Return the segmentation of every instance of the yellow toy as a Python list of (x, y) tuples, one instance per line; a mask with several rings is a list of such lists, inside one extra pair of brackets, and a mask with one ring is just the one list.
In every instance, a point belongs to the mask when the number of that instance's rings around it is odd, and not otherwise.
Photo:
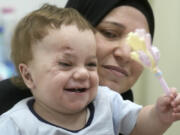
[(130, 54), (131, 58), (143, 65), (145, 67), (149, 68), (156, 76), (159, 80), (162, 87), (166, 94), (169, 94), (170, 91), (168, 86), (166, 82), (162, 76), (162, 72), (160, 70), (157, 65), (160, 55), (158, 48), (155, 48), (157, 47), (151, 45), (151, 38), (150, 34), (145, 32), (146, 31), (142, 29), (138, 29), (134, 32), (130, 32), (127, 37), (127, 42), (129, 46), (130, 46), (132, 50)]

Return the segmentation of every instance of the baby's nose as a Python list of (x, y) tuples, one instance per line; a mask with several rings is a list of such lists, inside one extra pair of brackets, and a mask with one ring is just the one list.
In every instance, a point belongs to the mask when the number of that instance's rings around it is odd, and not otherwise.
[(89, 78), (89, 74), (88, 70), (84, 67), (80, 67), (82, 68), (78, 68), (75, 72), (73, 76), (75, 78), (73, 79), (80, 80), (85, 80)]

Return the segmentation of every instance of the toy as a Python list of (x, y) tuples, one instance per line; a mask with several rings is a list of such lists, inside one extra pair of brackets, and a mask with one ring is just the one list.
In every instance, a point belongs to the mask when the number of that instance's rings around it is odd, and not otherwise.
[(159, 49), (154, 46), (151, 45), (151, 38), (150, 34), (145, 32), (146, 31), (142, 29), (138, 29), (134, 32), (130, 32), (127, 37), (127, 42), (131, 49), (132, 50), (130, 54), (131, 58), (138, 62), (152, 71), (159, 80), (162, 87), (166, 94), (168, 95), (170, 92), (169, 88), (166, 82), (162, 76), (162, 74), (161, 70), (157, 67), (160, 56)]

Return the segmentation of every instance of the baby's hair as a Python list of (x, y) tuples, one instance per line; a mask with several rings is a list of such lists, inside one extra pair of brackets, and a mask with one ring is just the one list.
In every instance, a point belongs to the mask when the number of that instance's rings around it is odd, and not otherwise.
[(19, 71), (18, 67), (20, 63), (22, 63), (27, 64), (31, 59), (32, 61), (32, 51), (31, 49), (32, 45), (33, 45), (39, 41), (41, 41), (48, 33), (49, 29), (57, 29), (64, 25), (68, 26), (69, 25), (76, 25), (77, 27), (80, 31), (89, 30), (93, 31), (93, 33), (95, 33), (95, 29), (79, 14), (79, 12), (72, 8), (60, 8), (56, 6), (47, 4), (44, 4), (42, 7), (32, 12), (20, 20), (20, 21), (17, 25), (12, 38), (11, 45), (11, 57), (13, 62), (14, 62), (18, 75), (19, 76), (12, 79), (13, 83), (14, 83), (19, 86), (24, 86), (24, 84)]

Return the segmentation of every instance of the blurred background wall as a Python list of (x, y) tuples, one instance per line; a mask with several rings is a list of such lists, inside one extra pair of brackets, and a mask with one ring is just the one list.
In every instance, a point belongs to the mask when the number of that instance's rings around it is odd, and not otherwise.
[[(159, 66), (163, 72), (164, 78), (168, 83), (171, 88), (173, 86), (180, 90), (180, 84), (179, 80), (180, 70), (180, 52), (179, 54), (180, 46), (180, 0), (174, 0), (171, 1), (167, 0), (149, 0), (153, 8), (154, 12), (156, 25), (155, 26), (155, 33), (154, 40), (153, 44), (159, 48), (161, 55), (159, 63)], [(11, 37), (11, 34), (16, 23), (20, 18), (29, 12), (40, 7), (44, 3), (49, 2), (47, 3), (55, 4), (63, 8), (67, 0), (0, 0), (0, 11), (1, 9), (0, 17), (0, 27), (3, 26), (4, 31), (3, 36), (4, 36), (2, 39), (1, 32), (1, 27), (0, 30), (0, 76), (2, 71), (4, 73), (5, 69), (1, 63), (2, 58), (9, 60), (9, 45)], [(136, 84), (133, 89), (135, 94), (135, 102), (144, 105), (155, 103), (156, 100), (159, 95), (163, 94), (163, 91), (158, 81), (153, 74), (149, 72), (146, 68), (144, 72)], [(164, 135), (180, 135), (180, 122), (174, 124), (169, 129)], [(6, 65), (11, 67), (4, 76), (5, 77), (11, 76), (13, 73), (11, 65), (7, 61)], [(4, 49), (2, 52), (2, 47)], [(1, 80), (1, 75), (0, 78)]]
[(0, 0), (0, 80), (8, 78), (11, 76), (15, 75), (15, 71), (14, 66), (11, 61), (10, 58), (10, 44), (12, 32), (16, 24), (19, 20), (21, 18), (31, 11), (36, 9), (40, 7), (44, 3), (49, 3), (54, 4), (61, 7), (65, 6), (66, 0)]

